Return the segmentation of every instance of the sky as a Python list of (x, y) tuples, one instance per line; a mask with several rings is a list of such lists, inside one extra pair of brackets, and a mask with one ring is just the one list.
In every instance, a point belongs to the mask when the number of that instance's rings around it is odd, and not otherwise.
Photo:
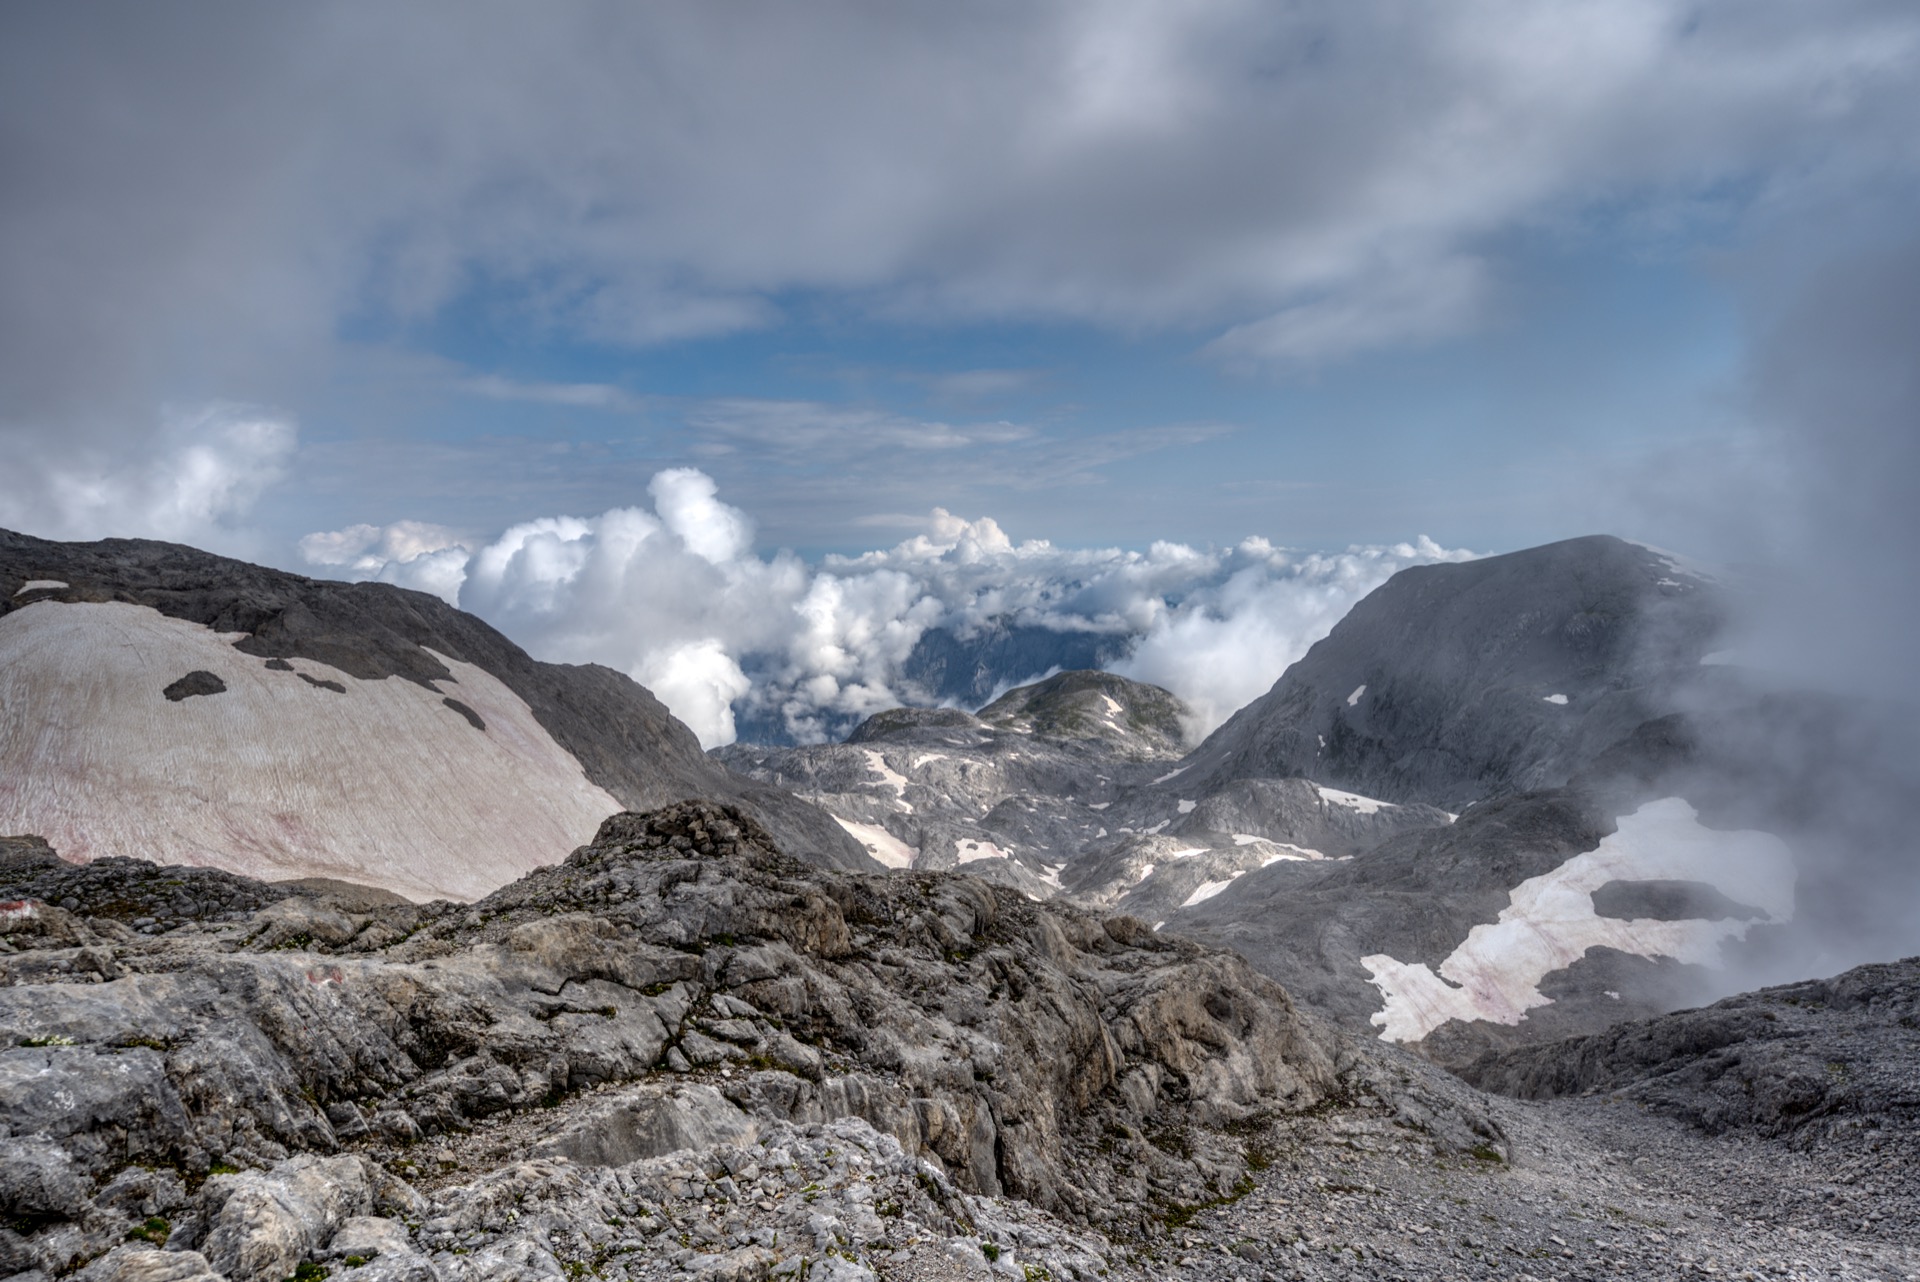
[[(302, 571), (404, 581), (477, 610), (545, 658), (610, 661), (656, 687), (710, 744), (731, 737), (730, 704), (763, 696), (792, 707), (794, 733), (902, 698), (898, 658), (925, 629), (1011, 614), (1162, 642), (1135, 665), (1200, 705), (1198, 729), (1258, 692), (1353, 600), (1397, 566), (1609, 531), (1800, 582), (1769, 635), (1783, 653), (1913, 690), (1894, 639), (1913, 618), (1920, 314), (1920, 11), (1905, 0), (1463, 0), (1431, 7), (1346, 0), (971, 4), (769, 3), (21, 4), (0, 11), (0, 525), (54, 538), (164, 537)], [(1234, 675), (1212, 685), (1168, 655), (1176, 637)]]

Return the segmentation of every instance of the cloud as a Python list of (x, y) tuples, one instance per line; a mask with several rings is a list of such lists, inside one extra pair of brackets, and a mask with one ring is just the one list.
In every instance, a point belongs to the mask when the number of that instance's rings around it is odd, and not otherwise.
[(1445, 549), (1423, 536), (1413, 543), (1349, 549), (1343, 553), (1302, 555), (1275, 548), (1262, 539), (1248, 539), (1220, 558), (1218, 568), (1173, 608), (1156, 615), (1129, 657), (1113, 667), (1120, 674), (1175, 690), (1193, 711), (1186, 730), (1195, 742), (1245, 704), (1265, 693), (1281, 672), (1331, 629), (1354, 603), (1406, 566), (1471, 559), (1471, 552)]
[(954, 425), (880, 410), (804, 401), (780, 401), (734, 398), (701, 403), (688, 410), (687, 422), (699, 431), (782, 455), (807, 455), (857, 453), (868, 456), (886, 450), (938, 453), (982, 445), (1001, 445), (1033, 439), (1033, 430), (1006, 422)]
[[(0, 212), (0, 379), (15, 428), (103, 447), (143, 435), (153, 406), (208, 393), (264, 401), (331, 367), (348, 332), (414, 333), (464, 300), (510, 319), (511, 337), (647, 344), (852, 314), (934, 323), (1060, 321), (1192, 335), (1227, 361), (1297, 363), (1451, 333), (1482, 315), (1493, 239), (1602, 224), (1666, 244), (1680, 228), (1795, 207), (1912, 176), (1920, 14), (1883, 0), (1574, 0), (1480, 0), (1414, 9), (1380, 0), (1260, 4), (920, 6), (879, 24), (855, 2), (526, 6), (481, 0), (450, 44), (443, 13), (423, 8), (217, 5), (187, 18), (134, 5), (107, 28), (73, 5), (11, 5), (0, 16), (0, 114), (14, 122)], [(477, 385), (477, 394), (614, 409), (624, 394), (597, 384)]]
[(132, 454), (75, 441), (66, 451), (29, 437), (10, 440), (7, 483), (0, 493), (0, 525), (49, 538), (148, 537), (231, 551), (251, 551), (258, 539), (245, 523), (263, 492), (284, 478), (298, 438), (294, 425), (272, 412), (256, 407), (216, 403), (190, 412), (170, 412)]
[[(1194, 705), (1197, 735), (1261, 692), (1358, 598), (1403, 565), (1466, 557), (1429, 542), (1301, 557), (1255, 538), (1223, 551), (1162, 542), (1144, 551), (1059, 548), (1044, 540), (1015, 541), (990, 517), (967, 519), (940, 508), (917, 520), (919, 532), (889, 548), (807, 564), (786, 553), (763, 558), (752, 551), (753, 524), (746, 514), (721, 501), (713, 480), (695, 469), (657, 473), (648, 488), (653, 509), (621, 508), (589, 518), (553, 517), (517, 524), (475, 550), (437, 546), (451, 534), (408, 522), (308, 536), (306, 554), (358, 577), (404, 581), (424, 559), (459, 558), (459, 605), (483, 616), (545, 660), (608, 663), (650, 688), (711, 747), (734, 740), (740, 711), (801, 741), (840, 735), (859, 719), (903, 702), (929, 700), (906, 676), (907, 660), (929, 628), (945, 628), (963, 637), (999, 623), (1110, 635), (1133, 654), (1118, 670), (1167, 686)], [(381, 549), (411, 556), (378, 564)]]
[(445, 526), (404, 519), (386, 526), (359, 524), (337, 531), (311, 533), (298, 540), (299, 553), (308, 565), (362, 579), (371, 578), (430, 593), (456, 606), (471, 552), (461, 536)]
[(1208, 353), (1241, 366), (1269, 363), (1310, 367), (1378, 347), (1429, 342), (1465, 332), (1479, 319), (1487, 289), (1485, 264), (1476, 260), (1456, 258), (1414, 263), (1410, 269), (1299, 304), (1255, 322), (1234, 326), (1207, 345)]
[(619, 411), (633, 411), (644, 408), (644, 400), (621, 388), (604, 383), (561, 383), (517, 381), (494, 375), (462, 379), (457, 385), (461, 391), (493, 400)]

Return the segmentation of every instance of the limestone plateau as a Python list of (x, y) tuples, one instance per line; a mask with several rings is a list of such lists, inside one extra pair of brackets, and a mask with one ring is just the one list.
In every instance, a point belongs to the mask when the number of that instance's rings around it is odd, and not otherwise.
[[(1604, 537), (1396, 575), (1256, 701), (1196, 746), (1168, 692), (1091, 670), (1062, 672), (976, 709), (893, 709), (826, 746), (729, 748), (708, 756), (646, 691), (608, 669), (541, 664), (471, 616), (398, 588), (314, 581), (159, 543), (65, 545), (0, 534), (0, 832), (0, 894), (0, 1279), (639, 1279), (1920, 1277), (1920, 960), (1897, 961), (1912, 849), (1887, 800), (1917, 794), (1910, 717), (1785, 688), (1723, 660), (1738, 593), (1663, 553)], [(1877, 961), (1831, 975), (1836, 940)]]

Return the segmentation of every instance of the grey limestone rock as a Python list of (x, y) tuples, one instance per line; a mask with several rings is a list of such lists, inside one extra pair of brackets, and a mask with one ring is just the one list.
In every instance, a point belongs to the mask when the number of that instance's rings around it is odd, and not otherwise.
[(1487, 1088), (1532, 1099), (1615, 1091), (1714, 1134), (1740, 1128), (1770, 1135), (1821, 1133), (1856, 1122), (1913, 1127), (1920, 1117), (1920, 957), (1863, 966), (1826, 979), (1757, 990), (1699, 1008), (1619, 1024), (1589, 1036), (1486, 1053), (1460, 1070), (1467, 1079)]
[[(0, 1026), (37, 1030), (44, 1044), (0, 1050), (0, 1123), (15, 1210), (50, 1226), (27, 1240), (44, 1255), (66, 1225), (138, 1221), (141, 1211), (175, 1216), (173, 1246), (194, 1249), (222, 1276), (279, 1281), (303, 1260), (319, 1258), (355, 1216), (418, 1215), (385, 1168), (478, 1128), (508, 1124), (525, 1132), (521, 1151), (575, 1172), (759, 1144), (774, 1124), (809, 1127), (855, 1118), (967, 1193), (1017, 1196), (1072, 1220), (1138, 1223), (1156, 1203), (1216, 1197), (1247, 1169), (1232, 1128), (1262, 1116), (1312, 1107), (1334, 1087), (1336, 1053), (1325, 1031), (1296, 1015), (1285, 993), (1237, 958), (955, 874), (845, 875), (790, 860), (742, 810), (693, 803), (608, 819), (594, 843), (473, 905), (331, 907), (281, 898), (242, 921), (185, 921), (164, 938), (128, 937), (118, 977), (77, 984), (45, 969), (0, 989)], [(177, 1170), (199, 1186), (186, 1207), (168, 1206), (186, 1193), (129, 1177), (130, 1163)], [(382, 913), (410, 913), (410, 930), (367, 938)], [(15, 958), (71, 953), (59, 940), (33, 940)], [(477, 1260), (433, 1263), (446, 1277), (476, 1276)], [(1136, 1154), (1124, 1165), (1105, 1155), (1119, 1136)], [(497, 1267), (544, 1268), (531, 1256)]]

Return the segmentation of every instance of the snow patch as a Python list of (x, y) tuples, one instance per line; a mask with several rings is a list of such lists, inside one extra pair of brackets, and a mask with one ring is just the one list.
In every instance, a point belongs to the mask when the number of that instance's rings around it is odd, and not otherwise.
[(1232, 840), (1236, 846), (1244, 846), (1266, 841), (1265, 838), (1249, 834), (1232, 834)]
[[(623, 806), (587, 779), (579, 761), (552, 739), (525, 702), (483, 668), (436, 655), (456, 680), (444, 692), (405, 679), (361, 680), (322, 663), (301, 659), (295, 672), (271, 670), (212, 630), (135, 604), (43, 601), (0, 617), (0, 832), (40, 833), (71, 861), (132, 853), (165, 864), (212, 866), (266, 880), (320, 876), (383, 887), (413, 898), (477, 898), (537, 867), (560, 861)], [(224, 693), (172, 703), (161, 689), (194, 669), (211, 672), (227, 686)], [(448, 694), (474, 711), (487, 727), (481, 732), (442, 701)], [(315, 689), (297, 674), (338, 683), (346, 693)]]
[(1563, 706), (1567, 705), (1569, 701), (1568, 696), (1562, 693), (1557, 693), (1542, 697), (1543, 701), (1559, 706)]
[(1157, 835), (1170, 825), (1171, 820), (1163, 820), (1158, 823), (1141, 831), (1148, 835)]
[(1477, 925), (1435, 973), (1424, 964), (1406, 964), (1382, 953), (1361, 958), (1385, 999), (1385, 1008), (1371, 1017), (1385, 1041), (1415, 1042), (1453, 1018), (1516, 1025), (1529, 1009), (1548, 1004), (1537, 983), (1599, 946), (1646, 957), (1670, 957), (1687, 964), (1718, 965), (1721, 944), (1744, 936), (1751, 922), (1601, 918), (1594, 911), (1591, 892), (1614, 880), (1675, 880), (1705, 882), (1763, 910), (1774, 923), (1793, 915), (1795, 874), (1792, 853), (1776, 835), (1757, 831), (1717, 831), (1700, 826), (1695, 809), (1681, 798), (1665, 798), (1619, 818), (1617, 829), (1595, 848), (1515, 887), (1497, 923)]
[(1351, 707), (1356, 705), (1366, 692), (1367, 686), (1363, 683), (1357, 687), (1347, 698), (1346, 703)]
[(978, 841), (967, 839), (957, 839), (956, 844), (957, 862), (961, 864), (987, 859), (1011, 859), (1011, 853), (990, 842)]
[(873, 857), (889, 869), (910, 869), (919, 852), (881, 826), (858, 823), (834, 815), (836, 822), (867, 850)]
[(1314, 849), (1300, 847), (1287, 843), (1274, 843), (1277, 849), (1263, 859), (1262, 868), (1274, 863), (1284, 861), (1323, 861), (1328, 858), (1324, 853)]
[(1196, 807), (1196, 801), (1187, 799), (1182, 799), (1178, 801), (1177, 810), (1178, 814), (1185, 815), (1192, 813)]
[(910, 762), (910, 770), (917, 771), (929, 763), (935, 761), (952, 759), (949, 754), (939, 753), (927, 753), (913, 758)]
[(1183, 848), (1166, 854), (1164, 858), (1186, 858), (1210, 852), (1210, 848), (1206, 847), (1197, 848)]
[(904, 801), (905, 791), (910, 781), (888, 766), (880, 752), (872, 749), (863, 749), (871, 770), (878, 775), (882, 785), (892, 787), (898, 804), (905, 813), (912, 813), (914, 808), (911, 804)]
[(1157, 785), (1169, 781), (1188, 770), (1188, 766), (1180, 766), (1165, 774), (1154, 779), (1153, 783)]
[(46, 590), (63, 590), (70, 586), (66, 581), (41, 579), (27, 581), (13, 594), (15, 598), (37, 591)]
[(1103, 802), (1099, 803), (1089, 803), (1086, 808), (1097, 811), (1102, 811), (1108, 808), (1113, 803), (1109, 802)]
[(1236, 873), (1228, 880), (1204, 883), (1191, 893), (1180, 906), (1184, 908), (1193, 906), (1217, 895), (1226, 889), (1240, 874)]
[(1321, 798), (1327, 803), (1352, 809), (1362, 814), (1374, 814), (1384, 808), (1394, 808), (1394, 804), (1348, 792), (1322, 786), (1315, 784), (1315, 788)]

